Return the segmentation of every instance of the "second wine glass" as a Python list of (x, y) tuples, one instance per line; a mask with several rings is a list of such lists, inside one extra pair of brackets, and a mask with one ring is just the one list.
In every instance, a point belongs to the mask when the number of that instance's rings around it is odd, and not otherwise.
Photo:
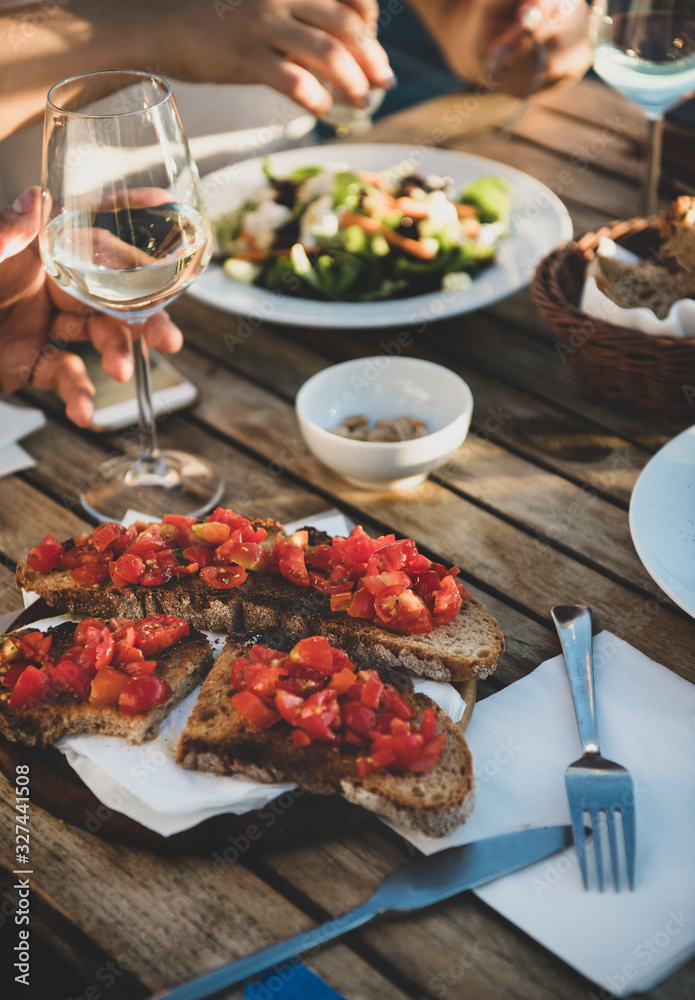
[(684, 0), (599, 0), (594, 8), (595, 18), (593, 29), (594, 70), (610, 85), (636, 103), (644, 110), (648, 120), (647, 160), (644, 190), (644, 211), (648, 217), (657, 211), (664, 114), (679, 103), (695, 89), (695, 3)]
[(162, 78), (140, 71), (108, 71), (79, 75), (55, 85), (48, 94), (44, 131), (41, 253), (48, 275), (85, 304), (126, 322), (132, 331), (140, 439), (139, 455), (120, 455), (96, 469), (86, 480), (79, 496), (86, 510), (100, 520), (119, 520), (129, 507), (159, 516), (167, 512), (196, 515), (210, 508), (221, 496), (223, 482), (210, 461), (181, 451), (158, 449), (144, 327), (148, 318), (180, 294), (202, 272), (211, 255), (212, 237), (195, 164), (191, 157), (169, 84)]

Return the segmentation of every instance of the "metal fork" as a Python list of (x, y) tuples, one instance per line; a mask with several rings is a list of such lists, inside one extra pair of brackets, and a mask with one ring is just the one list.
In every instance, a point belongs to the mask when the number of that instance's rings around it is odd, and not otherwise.
[(605, 813), (614, 883), (617, 891), (621, 889), (619, 841), (616, 814), (620, 812), (626, 853), (626, 866), (630, 887), (634, 890), (636, 849), (635, 826), (635, 804), (632, 778), (624, 767), (603, 757), (600, 752), (595, 696), (592, 655), (591, 609), (585, 606), (555, 606), (552, 611), (565, 659), (584, 756), (569, 766), (566, 772), (566, 785), (574, 837), (585, 887), (589, 888), (588, 864), (584, 822), (585, 811), (590, 813), (594, 837), (596, 866), (600, 891), (604, 891), (604, 874), (605, 833), (602, 829), (601, 812)]

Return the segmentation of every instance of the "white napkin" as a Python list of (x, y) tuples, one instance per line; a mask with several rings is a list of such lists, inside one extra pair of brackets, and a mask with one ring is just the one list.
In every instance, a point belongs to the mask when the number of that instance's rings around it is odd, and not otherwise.
[[(624, 309), (598, 289), (595, 275), (600, 272), (596, 256), (587, 267), (584, 286), (580, 306), (581, 310), (601, 320), (619, 326), (634, 329), (647, 334), (680, 337), (695, 337), (695, 300), (687, 298), (677, 301), (671, 307), (667, 316), (661, 321), (652, 310), (645, 307)], [(612, 257), (627, 262), (639, 260), (638, 256), (605, 237), (600, 239), (597, 248), (597, 256)]]
[[(291, 794), (296, 788), (295, 783), (262, 784), (240, 778), (185, 771), (175, 763), (176, 746), (200, 691), (200, 686), (167, 716), (156, 739), (139, 746), (130, 746), (121, 738), (93, 735), (63, 737), (56, 745), (84, 782), (106, 808), (120, 812), (164, 836), (168, 836), (194, 826), (212, 816), (227, 812), (239, 815), (261, 808), (284, 794)], [(462, 717), (466, 704), (449, 684), (417, 680), (414, 686), (437, 702), (456, 722)], [(350, 525), (337, 510), (328, 512), (285, 526), (288, 533), (308, 523), (332, 535), (349, 533)], [(217, 653), (226, 638), (218, 633), (206, 633)], [(137, 519), (150, 520), (149, 515), (129, 510), (123, 520), (127, 524)], [(42, 629), (66, 618), (39, 623)]]
[(38, 409), (22, 406), (0, 400), (0, 477), (8, 475), (35, 466), (35, 461), (17, 442), (41, 427), (45, 422), (44, 414)]
[[(613, 996), (648, 990), (695, 954), (695, 687), (610, 633), (604, 631), (594, 638), (594, 663), (602, 754), (630, 769), (635, 787), (637, 816), (637, 883), (635, 892), (585, 892), (574, 848), (476, 890), (478, 896)], [(581, 753), (569, 684), (562, 655), (540, 665), (532, 674), (477, 704), (466, 735), (476, 766), (478, 792), (475, 811), (470, 820), (446, 841), (411, 837), (425, 853), (530, 826), (570, 822), (563, 772)]]

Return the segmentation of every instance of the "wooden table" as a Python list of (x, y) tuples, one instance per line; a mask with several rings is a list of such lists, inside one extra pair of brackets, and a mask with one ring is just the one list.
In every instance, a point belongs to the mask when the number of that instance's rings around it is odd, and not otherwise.
[[(320, 466), (306, 451), (294, 422), (293, 397), (306, 378), (329, 363), (382, 351), (393, 335), (387, 330), (326, 331), (246, 325), (184, 297), (171, 311), (185, 331), (186, 345), (177, 361), (203, 390), (196, 408), (161, 423), (161, 442), (202, 452), (218, 462), (227, 479), (224, 503), (243, 512), (290, 520), (334, 506), (369, 528), (412, 535), (426, 552), (462, 568), (463, 577), (501, 623), (508, 646), (494, 676), (479, 686), (482, 698), (526, 674), (559, 649), (548, 611), (553, 604), (587, 602), (595, 608), (595, 630), (606, 628), (693, 682), (694, 622), (665, 597), (639, 562), (629, 535), (628, 504), (631, 491), (649, 456), (694, 418), (669, 419), (606, 403), (579, 382), (555, 351), (555, 340), (524, 291), (488, 310), (433, 325), (409, 345), (406, 352), (446, 364), (467, 379), (476, 400), (472, 432), (454, 459), (414, 493), (403, 495), (359, 492)], [(221, 875), (209, 854), (167, 854), (122, 845), (65, 824), (35, 805), (32, 810), (32, 927), (106, 996), (134, 998), (171, 985), (355, 906), (409, 853), (376, 819), (293, 848), (260, 842)], [(511, 140), (498, 139), (494, 128), (512, 108), (507, 98), (455, 93), (379, 122), (370, 139), (443, 145), (512, 163), (553, 187), (568, 205), (578, 232), (639, 212), (636, 180), (646, 127), (637, 109), (596, 82), (587, 81), (569, 93), (542, 98), (525, 114)], [(350, 1000), (471, 997), (581, 1000), (600, 991), (469, 894), (407, 919), (389, 919), (310, 956), (308, 965)], [(0, 483), (0, 612), (22, 606), (13, 582), (13, 566), (46, 531), (65, 538), (87, 526), (75, 497), (77, 482), (122, 439), (81, 433), (56, 409), (47, 428), (26, 443), (38, 466)], [(670, 127), (666, 145), (667, 195), (683, 190), (695, 145), (687, 128)], [(664, 1000), (692, 996), (695, 961), (647, 995)], [(12, 898), (10, 836), (0, 837), (4, 890)], [(2, 828), (13, 826), (10, 792), (3, 779)]]

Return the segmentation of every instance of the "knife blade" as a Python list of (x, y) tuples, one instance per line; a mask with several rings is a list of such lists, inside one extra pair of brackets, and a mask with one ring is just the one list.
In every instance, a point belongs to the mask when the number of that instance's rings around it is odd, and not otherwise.
[(531, 864), (570, 846), (573, 842), (571, 826), (555, 826), (523, 830), (452, 848), (419, 860), (387, 876), (381, 883), (372, 897), (359, 907), (330, 921), (214, 970), (170, 990), (158, 993), (150, 1000), (207, 1000), (225, 989), (354, 929), (387, 912), (418, 910)]

